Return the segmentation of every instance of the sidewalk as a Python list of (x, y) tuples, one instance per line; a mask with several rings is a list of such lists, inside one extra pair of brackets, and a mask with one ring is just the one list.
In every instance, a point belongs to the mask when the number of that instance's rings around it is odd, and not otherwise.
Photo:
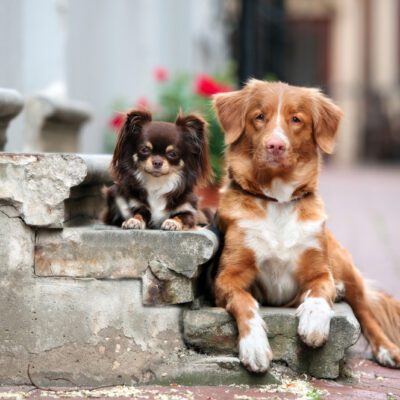
[(82, 399), (80, 398), (103, 399), (112, 398), (118, 400), (132, 399), (141, 400), (236, 400), (291, 399), (318, 400), (322, 399), (335, 400), (400, 400), (400, 372), (378, 366), (370, 361), (356, 358), (347, 363), (352, 372), (354, 384), (345, 384), (340, 381), (317, 380), (295, 379), (290, 379), (280, 385), (269, 385), (256, 387), (234, 386), (207, 387), (203, 386), (187, 387), (181, 386), (157, 387), (153, 386), (131, 387), (118, 386), (101, 388), (96, 390), (67, 390), (47, 391), (31, 387), (8, 387), (0, 388), (0, 399), (21, 400)]
[(330, 167), (323, 168), (321, 179), (321, 193), (325, 202), (328, 215), (328, 226), (337, 238), (351, 253), (357, 267), (365, 277), (371, 280), (372, 285), (383, 290), (400, 299), (400, 166), (394, 167), (380, 167), (360, 167), (349, 169), (341, 169)]

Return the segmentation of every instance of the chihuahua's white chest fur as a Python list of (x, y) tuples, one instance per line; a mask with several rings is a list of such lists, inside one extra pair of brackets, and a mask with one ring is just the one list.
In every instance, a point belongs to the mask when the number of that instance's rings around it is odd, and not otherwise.
[(154, 226), (158, 228), (160, 227), (163, 221), (169, 217), (169, 211), (166, 209), (167, 203), (166, 195), (176, 189), (181, 180), (179, 173), (169, 174), (165, 176), (155, 177), (145, 173), (141, 173), (138, 177), (147, 191), (148, 195), (147, 199), (151, 214), (151, 221)]

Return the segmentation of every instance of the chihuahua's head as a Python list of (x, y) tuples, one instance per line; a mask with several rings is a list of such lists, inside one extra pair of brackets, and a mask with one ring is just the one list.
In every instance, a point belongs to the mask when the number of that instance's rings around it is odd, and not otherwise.
[(203, 118), (195, 114), (185, 115), (178, 114), (175, 123), (152, 121), (152, 116), (148, 111), (134, 110), (127, 114), (124, 124), (119, 134), (112, 161), (112, 169), (117, 180), (125, 179), (129, 176), (143, 177), (150, 176), (156, 178), (171, 175), (180, 176), (190, 184), (195, 184), (200, 181), (210, 180), (211, 172), (208, 154), (207, 124)]

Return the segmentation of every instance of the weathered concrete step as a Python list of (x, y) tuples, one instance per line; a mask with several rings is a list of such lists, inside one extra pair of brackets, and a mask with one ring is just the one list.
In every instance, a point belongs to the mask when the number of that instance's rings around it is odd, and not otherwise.
[[(350, 307), (344, 303), (334, 305), (335, 314), (331, 322), (331, 327), (328, 342), (322, 347), (318, 349), (312, 349), (303, 344), (297, 334), (298, 319), (295, 315), (295, 309), (283, 308), (261, 308), (260, 313), (268, 327), (268, 336), (274, 355), (274, 360), (284, 361), (293, 369), (299, 372), (306, 373), (319, 378), (338, 378), (340, 371), (340, 365), (346, 349), (356, 342), (360, 334), (360, 327)], [(186, 310), (183, 318), (184, 332), (184, 339), (188, 345), (208, 354), (228, 354), (237, 353), (237, 330), (233, 318), (222, 308), (204, 308), (197, 310)]]
[(193, 281), (198, 275), (200, 266), (207, 262), (214, 254), (218, 245), (218, 240), (214, 233), (206, 229), (182, 232), (168, 232), (155, 230), (129, 231), (102, 225), (94, 225), (79, 227), (70, 227), (59, 231), (49, 230), (38, 232), (35, 248), (35, 275), (43, 277), (61, 277), (107, 279), (141, 278), (143, 282), (143, 304), (158, 304), (162, 303), (173, 304), (189, 302), (194, 300)]

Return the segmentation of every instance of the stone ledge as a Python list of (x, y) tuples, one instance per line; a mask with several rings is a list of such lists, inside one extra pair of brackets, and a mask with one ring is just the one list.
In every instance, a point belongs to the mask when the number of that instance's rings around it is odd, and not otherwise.
[(27, 141), (25, 150), (29, 151), (74, 152), (78, 151), (78, 139), (80, 128), (90, 119), (91, 113), (91, 108), (84, 102), (68, 99), (55, 99), (42, 95), (36, 95), (27, 99), (25, 109), (25, 128)]
[(17, 116), (23, 107), (23, 97), (16, 91), (12, 89), (0, 89), (0, 150), (1, 152), (4, 148), (7, 140), (6, 135), (6, 131), (10, 121)]
[(212, 232), (206, 229), (182, 232), (168, 232), (152, 230), (136, 231), (128, 231), (103, 225), (72, 227), (66, 228), (61, 231), (38, 231), (35, 249), (35, 275), (43, 277), (55, 277), (111, 279), (142, 278), (143, 285), (142, 292), (144, 304), (175, 304), (193, 301), (194, 297), (193, 281), (198, 275), (200, 266), (210, 260), (218, 247), (218, 240)]
[[(327, 343), (319, 349), (312, 349), (303, 344), (297, 334), (297, 327), (298, 321), (295, 315), (295, 309), (281, 308), (261, 308), (260, 313), (268, 327), (268, 336), (274, 355), (274, 360), (284, 361), (293, 369), (302, 373), (307, 373), (318, 378), (338, 378), (340, 371), (340, 365), (346, 349), (356, 342), (360, 334), (360, 327), (350, 307), (345, 303), (341, 303), (334, 306), (335, 315), (332, 320), (330, 335)], [(184, 338), (187, 344), (203, 352), (210, 354), (231, 354), (237, 352), (237, 329), (232, 317), (222, 308), (205, 308), (198, 310), (187, 310), (184, 314)]]

